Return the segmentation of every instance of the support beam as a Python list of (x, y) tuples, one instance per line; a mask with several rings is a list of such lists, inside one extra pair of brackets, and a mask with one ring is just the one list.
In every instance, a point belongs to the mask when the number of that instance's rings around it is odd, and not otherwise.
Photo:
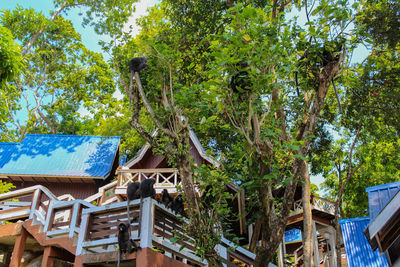
[(52, 252), (52, 247), (50, 246), (46, 247), (45, 247), (43, 256), (42, 261), (42, 267), (53, 267), (54, 263), (54, 257), (51, 256)]
[(11, 251), (6, 251), (3, 256), (3, 262), (4, 266), (10, 266), (11, 256)]
[(284, 267), (284, 260), (283, 262), (284, 257), (283, 252), (282, 243), (280, 243), (278, 249), (278, 267)]
[(331, 250), (331, 256), (330, 267), (337, 267), (338, 263), (337, 262), (336, 245), (335, 240), (336, 234), (336, 230), (332, 227), (330, 227), (329, 230), (330, 233), (329, 238), (329, 243)]
[(318, 243), (316, 227), (316, 224), (314, 220), (312, 222), (313, 234), (312, 232), (314, 243), (313, 249), (314, 253), (314, 264), (315, 266), (319, 266), (320, 264), (319, 250)]
[(54, 263), (54, 260), (57, 259), (67, 262), (73, 263), (75, 260), (75, 256), (71, 253), (61, 248), (50, 246), (46, 246), (44, 250), (44, 253), (42, 261), (42, 266), (47, 267), (52, 267)]
[(14, 245), (14, 247), (11, 258), (10, 267), (19, 267), (21, 263), (22, 256), (25, 249), (26, 242), (27, 236), (28, 238), (28, 233), (25, 228), (22, 228), (21, 230), (21, 234), (17, 236), (16, 241)]

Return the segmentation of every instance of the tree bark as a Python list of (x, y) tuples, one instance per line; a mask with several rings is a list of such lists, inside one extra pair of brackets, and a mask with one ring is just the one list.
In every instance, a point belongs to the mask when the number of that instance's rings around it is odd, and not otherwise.
[(303, 223), (303, 258), (305, 267), (314, 267), (313, 258), (313, 239), (312, 232), (313, 234), (312, 221), (312, 213), (311, 206), (310, 179), (308, 169), (308, 165), (306, 161), (302, 160), (301, 173), (303, 177), (302, 192), (302, 198), (303, 214), (304, 218)]

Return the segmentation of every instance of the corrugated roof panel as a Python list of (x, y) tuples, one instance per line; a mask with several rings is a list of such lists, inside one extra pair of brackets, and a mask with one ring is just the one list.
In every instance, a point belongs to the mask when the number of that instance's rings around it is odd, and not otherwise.
[(368, 194), (369, 204), (369, 208), (370, 220), (372, 221), (386, 205), (392, 198), (400, 189), (400, 182), (396, 182), (392, 183), (380, 185), (379, 185), (367, 188), (366, 187), (366, 191)]
[(358, 267), (362, 266), (375, 267), (384, 267), (389, 266), (386, 259), (385, 255), (380, 255), (379, 249), (373, 251), (371, 247), (363, 233), (364, 229), (366, 229), (370, 221), (368, 217), (362, 217), (360, 218), (355, 218), (349, 219), (339, 220), (342, 232), (344, 246), (345, 248), (348, 265), (350, 267)]
[(120, 137), (87, 136), (67, 135), (42, 135), (32, 134), (26, 136), (21, 143), (10, 146), (0, 144), (0, 174), (38, 175), (59, 176), (96, 177), (105, 177), (110, 171), (118, 148)]
[(285, 231), (284, 237), (285, 243), (295, 242), (302, 241), (302, 235), (301, 230), (297, 229), (290, 229), (292, 230)]

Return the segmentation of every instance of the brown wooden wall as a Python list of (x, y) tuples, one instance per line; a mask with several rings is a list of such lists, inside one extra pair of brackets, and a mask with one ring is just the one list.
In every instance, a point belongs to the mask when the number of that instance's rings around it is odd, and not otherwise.
[(83, 199), (94, 194), (98, 192), (97, 186), (93, 183), (71, 183), (49, 182), (12, 182), (17, 187), (11, 190), (15, 190), (25, 188), (36, 185), (42, 185), (49, 189), (54, 195), (59, 196), (66, 194), (70, 194), (76, 199)]

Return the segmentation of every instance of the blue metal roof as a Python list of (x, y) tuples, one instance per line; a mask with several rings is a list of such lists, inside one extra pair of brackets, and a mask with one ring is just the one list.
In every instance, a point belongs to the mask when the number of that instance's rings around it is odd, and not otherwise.
[(28, 134), (21, 143), (0, 143), (0, 174), (11, 175), (53, 176), (74, 177), (83, 177), (102, 178), (106, 177), (111, 170), (118, 149), (120, 137), (85, 136), (69, 135), (52, 135)]
[(368, 217), (358, 217), (360, 218), (355, 218), (339, 220), (342, 232), (344, 246), (345, 248), (348, 265), (350, 267), (358, 267), (362, 266), (375, 267), (384, 267), (389, 266), (386, 259), (385, 255), (380, 255), (379, 249), (373, 251), (371, 247), (363, 233), (364, 229), (366, 229), (369, 224), (370, 220)]
[(284, 237), (285, 243), (297, 242), (301, 242), (302, 240), (302, 235), (301, 230), (297, 229), (290, 229), (292, 230), (285, 231), (285, 233)]
[(396, 182), (392, 183), (380, 185), (379, 185), (367, 188), (366, 187), (366, 191), (368, 194), (369, 204), (369, 208), (370, 220), (372, 221), (386, 205), (392, 198), (400, 189), (400, 182)]

